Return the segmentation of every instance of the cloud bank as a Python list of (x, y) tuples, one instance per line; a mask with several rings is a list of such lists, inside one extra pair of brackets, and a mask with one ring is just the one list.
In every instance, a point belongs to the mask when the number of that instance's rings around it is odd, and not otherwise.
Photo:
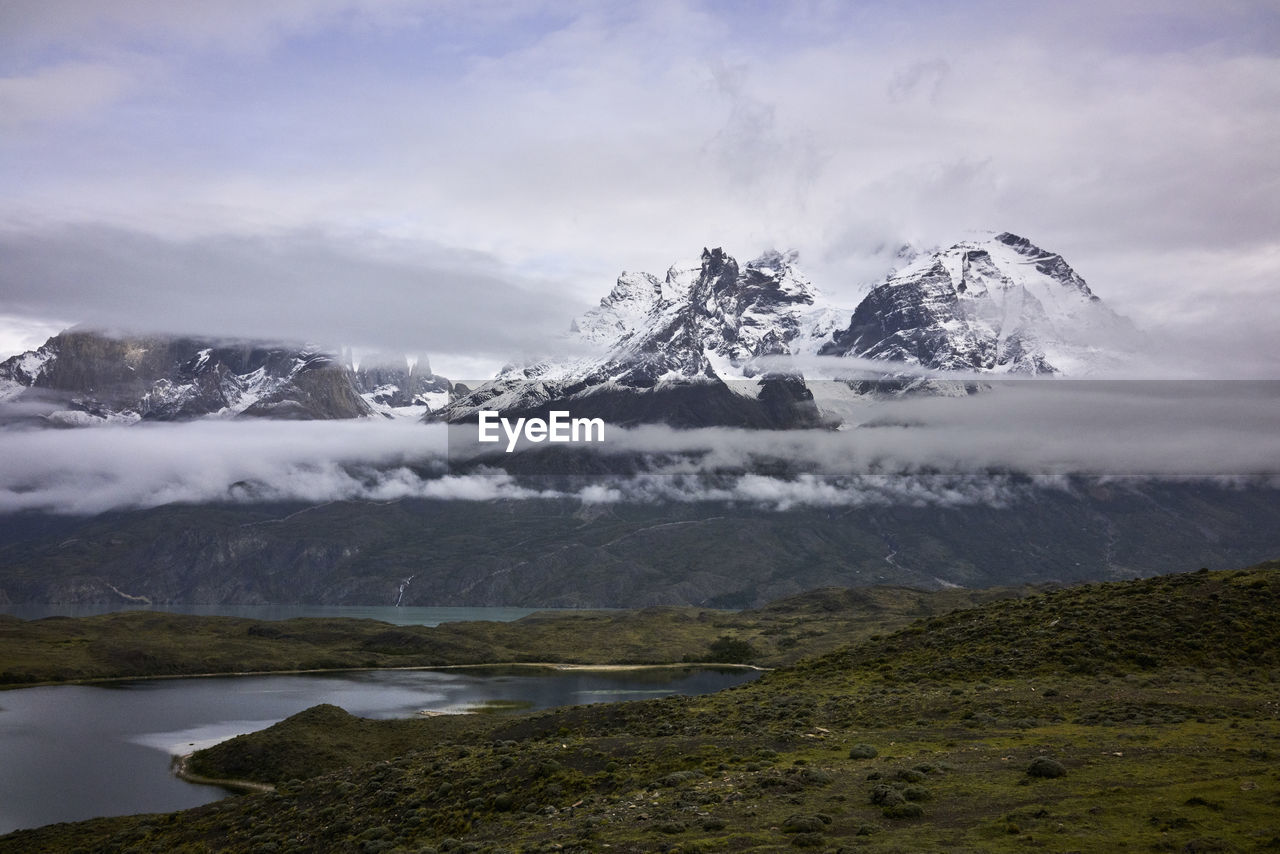
[(581, 466), (544, 466), (539, 476), (513, 475), (498, 467), (527, 472), (516, 455), (497, 454), (480, 466), (461, 460), (446, 430), (474, 433), (474, 425), (449, 427), (379, 420), (340, 422), (203, 421), (65, 430), (6, 429), (0, 435), (6, 453), (0, 463), (0, 512), (34, 511), (83, 514), (174, 503), (439, 499), (487, 501), (562, 498), (593, 504), (629, 501), (722, 501), (774, 508), (884, 504), (1007, 503), (1030, 488), (1067, 488), (1074, 476), (1274, 480), (1280, 473), (1280, 382), (1157, 383), (1047, 381), (1002, 384), (970, 397), (931, 397), (858, 403), (850, 411), (850, 429), (831, 431), (674, 430), (666, 427), (608, 428), (603, 445), (581, 446), (577, 453), (600, 455), (637, 474), (580, 476)]
[(284, 334), (330, 346), (374, 342), (392, 350), (470, 353), (502, 359), (537, 349), (565, 332), (576, 304), (527, 275), (516, 273), (483, 256), (428, 246), (387, 245), (371, 238), (358, 245), (316, 233), (296, 233), (269, 239), (239, 235), (176, 240), (101, 225), (79, 225), (32, 232), (0, 232), (0, 283), (11, 311), (41, 311), (74, 306), (102, 328), (278, 340)]

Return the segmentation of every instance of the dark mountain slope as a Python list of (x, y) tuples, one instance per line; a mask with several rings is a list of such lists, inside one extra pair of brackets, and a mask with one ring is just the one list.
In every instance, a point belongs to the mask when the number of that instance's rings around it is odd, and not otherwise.
[(160, 603), (271, 603), (636, 607), (650, 605), (748, 607), (816, 587), (903, 584), (924, 588), (955, 584), (971, 588), (1048, 581), (1071, 582), (1151, 575), (1174, 560), (1212, 567), (1244, 563), (1280, 551), (1280, 502), (1274, 489), (1139, 480), (1104, 484), (1081, 480), (1071, 489), (1014, 486), (1007, 506), (966, 503), (777, 510), (713, 502), (625, 503), (587, 506), (569, 498), (479, 502), (408, 500), (385, 504), (167, 506), (51, 525), (45, 535), (30, 536), (44, 517), (24, 516), (1, 528), (15, 532), (15, 539), (0, 547), (0, 596), (15, 602), (124, 602), (126, 595)]

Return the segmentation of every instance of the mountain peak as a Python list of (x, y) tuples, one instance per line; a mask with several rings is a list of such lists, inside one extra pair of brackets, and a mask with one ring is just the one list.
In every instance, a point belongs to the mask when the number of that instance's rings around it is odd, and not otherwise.
[[(742, 266), (721, 247), (704, 247), (695, 264), (673, 264), (662, 281), (646, 273), (623, 273), (608, 296), (574, 323), (574, 331), (600, 351), (594, 356), (509, 370), (450, 405), (442, 417), (464, 421), (482, 407), (533, 413), (553, 404), (595, 409), (627, 424), (658, 420), (689, 427), (713, 424), (815, 426), (804, 380), (770, 371), (764, 357), (830, 355), (886, 360), (886, 373), (898, 362), (930, 369), (995, 373), (1085, 373), (1119, 340), (1133, 333), (1132, 325), (1106, 308), (1061, 257), (1007, 231), (920, 256), (876, 286), (851, 315), (830, 306), (797, 268), (798, 252), (769, 249)], [(779, 413), (769, 409), (769, 399), (790, 401)], [(780, 391), (783, 378), (795, 387)]]
[(1032, 247), (1031, 240), (1009, 232), (1002, 232), (995, 235), (992, 239), (1006, 245), (1017, 247)]
[(1101, 353), (1112, 351), (1135, 331), (1132, 324), (1108, 309), (1061, 256), (1009, 231), (976, 241), (965, 241), (921, 257), (875, 286), (855, 312), (850, 325), (823, 348), (822, 353), (899, 361), (931, 369), (1016, 373), (1086, 373)]
[(601, 299), (599, 305), (573, 321), (569, 330), (586, 342), (597, 345), (609, 343), (647, 317), (663, 299), (663, 283), (648, 273), (634, 273), (625, 271), (619, 275), (613, 288), (608, 295)]
[[(607, 298), (575, 321), (572, 329), (581, 339), (604, 350), (599, 357), (543, 364), (531, 369), (507, 371), (452, 405), (444, 417), (456, 420), (470, 417), (477, 408), (498, 405), (518, 412), (546, 405), (548, 400), (573, 399), (579, 409), (588, 397), (602, 401), (628, 395), (642, 396), (646, 402), (622, 405), (613, 414), (626, 420), (676, 420), (686, 426), (722, 424), (791, 426), (816, 423), (816, 415), (807, 411), (791, 416), (788, 402), (807, 401), (803, 387), (782, 389), (775, 378), (763, 378), (754, 361), (761, 356), (811, 354), (836, 326), (830, 310), (814, 311), (816, 292), (794, 265), (799, 253), (769, 250), (743, 267), (721, 247), (703, 247), (696, 266), (673, 264), (662, 281), (646, 273), (623, 273)], [(657, 406), (652, 400), (662, 396), (683, 401), (681, 413), (639, 416)], [(700, 395), (707, 395), (706, 407), (691, 406), (689, 402)], [(689, 386), (704, 389), (691, 396)]]
[(721, 292), (735, 289), (739, 273), (739, 268), (736, 260), (718, 247), (712, 250), (704, 249), (701, 258), (701, 273), (698, 281), (695, 285), (695, 290), (702, 291)]

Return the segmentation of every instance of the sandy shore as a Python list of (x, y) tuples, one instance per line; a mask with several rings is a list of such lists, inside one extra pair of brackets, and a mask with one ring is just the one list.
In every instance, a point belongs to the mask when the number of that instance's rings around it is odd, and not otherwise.
[(371, 669), (410, 670), (440, 670), (463, 669), (500, 668), (508, 667), (519, 668), (539, 668), (560, 671), (594, 671), (603, 672), (695, 668), (723, 668), (748, 670), (764, 672), (773, 669), (747, 664), (730, 664), (710, 662), (681, 662), (657, 664), (575, 664), (548, 662), (494, 662), (492, 663), (433, 666), (429, 667), (377, 668)]
[(276, 791), (273, 785), (251, 781), (219, 778), (212, 778), (197, 774), (191, 771), (189, 765), (192, 753), (174, 757), (171, 767), (175, 776), (187, 782), (206, 785), (214, 785), (242, 793), (271, 792)]

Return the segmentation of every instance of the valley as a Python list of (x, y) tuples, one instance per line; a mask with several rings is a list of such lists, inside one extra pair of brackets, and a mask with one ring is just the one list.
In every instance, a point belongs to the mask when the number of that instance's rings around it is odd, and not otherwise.
[[(1147, 579), (1032, 591), (923, 617), (899, 629), (848, 635), (850, 644), (800, 657), (748, 684), (716, 694), (516, 713), (389, 722), (361, 721), (334, 707), (318, 706), (272, 727), (196, 754), (190, 768), (210, 777), (245, 777), (274, 785), (274, 792), (246, 795), (171, 815), (105, 819), (24, 831), (0, 838), (0, 851), (595, 851), (767, 851), (797, 848), (891, 851), (1113, 851), (1122, 848), (1180, 851), (1266, 850), (1280, 835), (1276, 820), (1280, 783), (1273, 759), (1280, 747), (1280, 710), (1274, 700), (1280, 632), (1280, 565), (1273, 562), (1244, 570), (1182, 573)], [(859, 607), (852, 593), (831, 592), (774, 607), (819, 615)]]

